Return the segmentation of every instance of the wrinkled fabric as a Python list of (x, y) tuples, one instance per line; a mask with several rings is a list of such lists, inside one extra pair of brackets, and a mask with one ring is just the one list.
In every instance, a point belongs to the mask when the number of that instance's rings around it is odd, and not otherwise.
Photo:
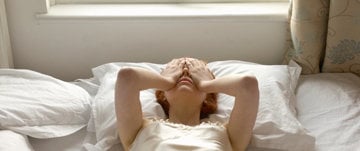
[(151, 120), (138, 134), (135, 139), (131, 147), (130, 151), (142, 151), (146, 150), (159, 151), (199, 151), (231, 151), (231, 145), (227, 133), (226, 128), (218, 123), (203, 123), (199, 125), (195, 126), (187, 126), (187, 125), (171, 123), (167, 121), (163, 120)]

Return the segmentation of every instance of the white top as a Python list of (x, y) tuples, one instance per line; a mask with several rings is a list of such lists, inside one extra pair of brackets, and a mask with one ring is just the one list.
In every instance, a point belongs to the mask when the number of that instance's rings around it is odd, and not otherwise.
[(130, 148), (131, 151), (142, 151), (146, 150), (153, 151), (200, 151), (231, 151), (232, 149), (227, 133), (227, 131), (225, 127), (219, 123), (204, 122), (199, 125), (195, 126), (191, 126), (180, 124), (173, 123), (163, 120), (150, 120), (150, 122), (143, 127), (139, 132)]

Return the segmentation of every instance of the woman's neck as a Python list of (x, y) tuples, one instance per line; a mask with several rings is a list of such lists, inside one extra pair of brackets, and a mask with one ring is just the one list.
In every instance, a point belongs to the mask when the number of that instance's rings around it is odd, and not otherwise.
[(170, 107), (169, 112), (169, 121), (175, 123), (181, 123), (181, 124), (193, 126), (201, 124), (200, 123), (200, 107), (188, 107), (190, 106), (184, 107), (180, 107), (178, 106), (174, 108)]

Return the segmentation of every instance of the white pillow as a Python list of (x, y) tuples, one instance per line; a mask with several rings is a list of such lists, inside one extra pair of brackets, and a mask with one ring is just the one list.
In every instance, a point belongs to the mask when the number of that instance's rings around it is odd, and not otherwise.
[[(209, 63), (208, 66), (215, 76), (219, 77), (231, 74), (250, 74), (254, 75), (258, 78), (260, 90), (260, 105), (257, 119), (254, 130), (254, 134), (251, 143), (250, 147), (256, 147), (291, 150), (304, 150), (305, 145), (309, 150), (313, 149), (314, 143), (313, 137), (308, 135), (304, 129), (294, 116), (293, 107), (294, 91), (301, 69), (298, 67), (292, 67), (285, 65), (261, 65), (247, 62), (237, 61), (219, 61)], [(118, 71), (125, 66), (133, 66), (142, 67), (159, 73), (164, 66), (160, 64), (144, 63), (109, 63), (93, 69), (93, 73), (95, 78), (99, 79), (100, 85), (99, 91), (94, 100), (93, 109), (93, 123), (89, 122), (89, 127), (95, 127), (96, 135), (98, 142), (93, 146), (89, 144), (87, 146), (89, 150), (106, 150), (110, 148), (114, 145), (120, 143), (117, 133), (115, 112), (114, 107), (114, 87)], [(145, 90), (140, 93), (140, 99), (145, 117), (155, 117), (164, 118), (165, 116), (161, 106), (156, 101), (154, 95), (154, 90)], [(210, 115), (209, 121), (219, 121), (223, 122), (227, 121), (232, 109), (234, 98), (221, 93), (218, 102), (218, 111), (214, 114)]]
[(0, 129), (9, 129), (19, 133), (38, 138), (47, 138), (64, 136), (73, 133), (87, 125), (91, 111), (90, 98), (89, 94), (83, 89), (76, 85), (59, 80), (50, 76), (29, 70), (11, 69), (0, 69)]
[[(93, 101), (92, 110), (92, 117), (89, 122), (88, 131), (96, 132), (97, 143), (93, 145), (91, 144), (86, 144), (85, 146), (87, 149), (92, 151), (97, 150), (101, 151), (110, 149), (113, 145), (117, 144), (119, 146), (113, 146), (121, 149), (120, 142), (117, 134), (116, 119), (114, 104), (114, 88), (117, 76), (117, 72), (123, 67), (141, 67), (156, 72), (160, 72), (163, 65), (158, 64), (146, 63), (111, 63), (100, 66), (93, 69), (94, 78), (97, 79), (100, 85), (98, 92)], [(140, 97), (143, 113), (144, 111), (144, 116), (149, 118), (152, 117), (165, 118), (165, 113), (164, 113), (160, 104), (156, 103), (154, 94), (154, 90), (149, 89), (140, 92)]]
[[(255, 147), (295, 151), (305, 150), (309, 151), (314, 150), (315, 139), (311, 136), (308, 133), (297, 119), (295, 115), (295, 97), (294, 93), (299, 76), (301, 72), (301, 68), (292, 62), (290, 66), (284, 65), (261, 65), (252, 63), (230, 60), (228, 61), (218, 61), (209, 63), (208, 66), (215, 76), (219, 77), (231, 74), (243, 74), (254, 75), (258, 79), (260, 92), (260, 98), (258, 115), (253, 132), (253, 136), (249, 147), (251, 148)], [(229, 116), (234, 103), (234, 98), (223, 94), (221, 94), (219, 98), (219, 110), (217, 114), (211, 115), (217, 117), (216, 119), (222, 118), (226, 120)]]
[(0, 139), (1, 141), (0, 146), (0, 150), (3, 151), (34, 151), (33, 147), (30, 144), (28, 139), (26, 135), (22, 135), (12, 131), (8, 130), (0, 130)]

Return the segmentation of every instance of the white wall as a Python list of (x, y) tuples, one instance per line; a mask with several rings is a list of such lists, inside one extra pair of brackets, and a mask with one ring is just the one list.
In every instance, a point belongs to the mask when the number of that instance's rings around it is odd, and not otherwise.
[(266, 64), (280, 64), (282, 60), (282, 55), (285, 50), (286, 28), (286, 21), (275, 21), (267, 20), (261, 21), (241, 20), (173, 19), (166, 19), (144, 20), (136, 19), (130, 20), (108, 19), (95, 20), (91, 19), (73, 20), (69, 19), (49, 20), (39, 20), (35, 17), (35, 13), (39, 10), (38, 0), (7, 0), (6, 2), (10, 34), (11, 38), (15, 68), (25, 68), (51, 75), (64, 80), (73, 80), (79, 78), (87, 78), (91, 76), (91, 68), (95, 67), (104, 63), (119, 61), (147, 62), (164, 63), (175, 57), (187, 56), (196, 57), (210, 61), (218, 60), (235, 59), (250, 61)]
[(13, 67), (12, 54), (10, 41), (8, 27), (7, 20), (7, 16), (5, 10), (5, 5), (4, 0), (0, 0), (0, 68), (11, 68)]

